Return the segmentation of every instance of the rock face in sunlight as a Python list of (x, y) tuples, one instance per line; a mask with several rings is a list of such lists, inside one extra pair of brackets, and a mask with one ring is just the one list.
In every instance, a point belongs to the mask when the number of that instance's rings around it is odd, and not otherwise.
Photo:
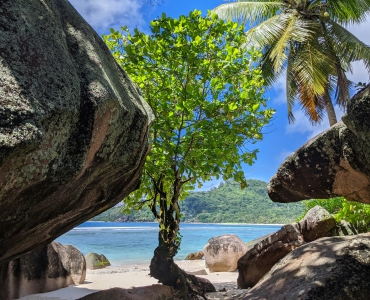
[(239, 275), (237, 280), (239, 288), (246, 289), (255, 285), (279, 260), (296, 248), (304, 244), (303, 238), (296, 223), (285, 225), (279, 230), (256, 244), (241, 257), (238, 261), (237, 267), (239, 272)]
[(370, 203), (370, 91), (370, 84), (367, 87), (355, 95), (349, 104), (347, 114), (334, 126), (309, 141), (284, 161), (272, 178), (268, 187), (268, 193), (271, 199), (276, 202), (294, 202), (306, 199), (319, 198), (328, 198), (338, 196), (343, 196), (348, 200), (366, 203)]
[(30, 294), (43, 293), (66, 287), (72, 284), (80, 285), (84, 282), (86, 275), (86, 263), (83, 254), (76, 248), (70, 245), (63, 245), (57, 242), (52, 243), (0, 266), (0, 300), (13, 299), (22, 297)]
[[(344, 225), (337, 224), (333, 216), (328, 213), (325, 209), (319, 206), (316, 206), (309, 210), (303, 219), (298, 223), (293, 223), (288, 225), (284, 225), (281, 229), (263, 239), (256, 242), (247, 253), (240, 258), (238, 262), (238, 267), (239, 275), (237, 280), (239, 288), (246, 289), (255, 286), (259, 281), (276, 263), (290, 252), (306, 243), (310, 242), (323, 237), (328, 237), (343, 234), (345, 230), (343, 229)], [(347, 235), (355, 233), (346, 231)]]
[(66, 0), (1, 0), (0, 6), (0, 172), (0, 265), (48, 243), (74, 227), (118, 203), (139, 185), (142, 167), (150, 147), (148, 137), (150, 124), (153, 118), (151, 110), (143, 100), (126, 74), (117, 64), (100, 38)]
[(255, 299), (272, 299), (276, 300), (291, 299), (329, 299), (344, 300), (351, 299), (362, 300), (369, 299), (370, 289), (370, 282), (368, 279), (370, 275), (370, 233), (354, 236), (321, 238), (313, 242), (304, 245), (296, 249), (278, 262), (263, 278), (259, 283), (248, 292), (235, 297), (232, 299), (246, 299), (250, 300)]
[(305, 242), (310, 242), (319, 239), (319, 238), (332, 236), (335, 231), (336, 227), (336, 221), (333, 215), (332, 215), (326, 210), (317, 204), (316, 206), (312, 208), (308, 211), (303, 219), (298, 223), (299, 229), (302, 235)]
[(210, 272), (232, 272), (236, 270), (238, 261), (243, 255), (247, 252), (248, 248), (242, 240), (237, 236), (233, 234), (227, 234), (225, 235), (217, 236), (209, 239), (203, 250), (205, 262)]

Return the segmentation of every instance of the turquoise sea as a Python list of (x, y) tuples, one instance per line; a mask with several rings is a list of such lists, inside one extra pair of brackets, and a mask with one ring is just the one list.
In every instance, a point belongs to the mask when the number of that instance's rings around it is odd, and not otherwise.
[[(70, 244), (78, 248), (84, 255), (89, 252), (94, 252), (105, 255), (111, 262), (113, 266), (118, 266), (147, 263), (149, 264), (158, 243), (158, 223), (138, 223), (92, 222), (88, 221), (80, 225), (63, 235), (59, 237), (56, 241), (66, 244)], [(235, 224), (197, 224), (182, 223), (180, 226), (180, 232), (183, 236), (180, 250), (174, 259), (180, 260), (184, 259), (188, 253), (202, 250), (205, 245), (210, 238), (224, 234), (235, 234), (245, 242), (249, 241), (262, 236), (277, 231), (282, 225), (257, 225)]]

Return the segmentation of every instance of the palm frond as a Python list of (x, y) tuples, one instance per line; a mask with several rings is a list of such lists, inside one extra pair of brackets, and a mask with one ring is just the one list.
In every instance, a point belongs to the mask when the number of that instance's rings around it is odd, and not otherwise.
[(312, 124), (319, 123), (321, 123), (323, 119), (324, 113), (324, 107), (325, 109), (323, 98), (322, 96), (318, 96), (312, 93), (312, 89), (311, 91), (307, 86), (302, 85), (298, 85), (297, 89), (297, 93), (300, 100), (301, 108)]
[(326, 0), (326, 7), (328, 14), (329, 12), (330, 19), (345, 25), (364, 22), (370, 14), (370, 0)]
[(288, 6), (282, 0), (278, 0), (272, 1), (267, 0), (263, 1), (239, 1), (231, 3), (223, 4), (212, 10), (221, 17), (220, 18), (232, 20), (239, 22), (248, 23), (252, 26), (261, 23), (275, 15), (285, 7)]
[(291, 17), (291, 14), (284, 14), (277, 15), (263, 22), (255, 27), (251, 29), (246, 32), (247, 39), (247, 43), (261, 49), (266, 46), (274, 44), (278, 41), (285, 30), (285, 26)]
[(337, 67), (337, 83), (335, 96), (336, 102), (340, 107), (346, 108), (346, 107), (350, 100), (349, 87), (349, 85), (347, 77), (344, 71), (340, 65), (341, 64), (337, 64), (336, 69)]
[(271, 52), (271, 57), (274, 62), (274, 67), (275, 71), (280, 71), (282, 64), (287, 60), (287, 48), (289, 42), (297, 43), (307, 43), (311, 41), (314, 35), (318, 28), (318, 23), (311, 20), (307, 20), (302, 18), (298, 15), (291, 13), (289, 18), (286, 20), (286, 24), (283, 24), (285, 28), (276, 44)]
[(295, 59), (295, 55), (293, 51), (289, 51), (289, 54), (287, 59), (286, 78), (286, 95), (287, 99), (288, 119), (289, 123), (293, 123), (295, 122), (295, 118), (293, 114), (293, 108), (296, 100), (297, 94), (297, 85), (295, 79), (293, 65), (293, 63)]
[(260, 65), (264, 79), (265, 83), (267, 86), (271, 86), (281, 77), (284, 72), (285, 68), (284, 64), (279, 72), (275, 72), (273, 67), (274, 63), (270, 58), (271, 50), (272, 49), (274, 45), (269, 45), (271, 46), (266, 46), (263, 51), (263, 56), (260, 62)]
[(333, 21), (328, 21), (328, 27), (327, 25), (328, 33), (326, 38), (330, 40), (333, 45), (334, 51), (338, 56), (341, 60), (342, 65), (347, 71), (346, 66), (348, 67), (351, 62), (359, 60), (363, 61), (364, 65), (370, 74), (370, 47), (364, 43), (351, 33), (340, 25)]
[(312, 123), (321, 123), (323, 116), (325, 107), (323, 97), (328, 87), (330, 74), (334, 73), (333, 66), (335, 67), (333, 59), (325, 55), (325, 52), (322, 51), (321, 46), (317, 41), (313, 40), (312, 43), (302, 44), (296, 50), (296, 55), (292, 67), (294, 79), (297, 86), (297, 96), (302, 106), (302, 109)]
[(298, 80), (299, 85), (303, 85), (307, 86), (309, 90), (312, 90), (312, 93), (316, 95), (323, 95), (328, 82), (329, 75), (335, 73), (335, 62), (332, 57), (329, 57), (320, 49), (319, 44), (312, 41), (312, 43), (302, 44), (299, 50), (297, 50), (297, 54), (294, 62), (294, 66), (296, 77), (297, 82)]

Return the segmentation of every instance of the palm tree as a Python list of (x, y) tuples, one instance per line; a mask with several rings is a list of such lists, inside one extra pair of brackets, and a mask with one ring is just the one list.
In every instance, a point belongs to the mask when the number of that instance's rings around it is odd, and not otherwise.
[(272, 85), (286, 69), (286, 85), (289, 122), (295, 122), (292, 110), (294, 104), (298, 99), (304, 112), (312, 123), (320, 123), (326, 110), (329, 119), (330, 127), (337, 122), (333, 102), (344, 108), (350, 99), (349, 92), (349, 81), (346, 76), (345, 71), (352, 71), (350, 63), (357, 60), (362, 60), (370, 75), (370, 48), (343, 27), (353, 23), (362, 23), (370, 13), (370, 0), (259, 0), (245, 1), (241, 0), (219, 6), (213, 10), (223, 19), (232, 19), (242, 22), (249, 22), (251, 29), (246, 33), (249, 39), (249, 45), (262, 49), (261, 67), (267, 84)]

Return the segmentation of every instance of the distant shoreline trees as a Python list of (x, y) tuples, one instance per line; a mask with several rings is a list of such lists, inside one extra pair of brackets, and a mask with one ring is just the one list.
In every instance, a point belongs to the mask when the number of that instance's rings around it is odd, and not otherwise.
[[(265, 224), (269, 223), (274, 224), (287, 224), (292, 222), (298, 218), (304, 211), (304, 204), (300, 202), (290, 203), (276, 203), (271, 201), (267, 194), (266, 188), (268, 183), (259, 180), (247, 179), (248, 188), (241, 190), (239, 184), (232, 182), (221, 183), (219, 187), (206, 191), (192, 191), (180, 204), (182, 216), (181, 221), (184, 222), (218, 223), (244, 223)], [(153, 222), (155, 219), (149, 208), (143, 207), (143, 210), (133, 210), (129, 214), (125, 215), (129, 222)], [(113, 221), (123, 216), (122, 211), (122, 207), (114, 207), (95, 217), (91, 220), (102, 221)]]

